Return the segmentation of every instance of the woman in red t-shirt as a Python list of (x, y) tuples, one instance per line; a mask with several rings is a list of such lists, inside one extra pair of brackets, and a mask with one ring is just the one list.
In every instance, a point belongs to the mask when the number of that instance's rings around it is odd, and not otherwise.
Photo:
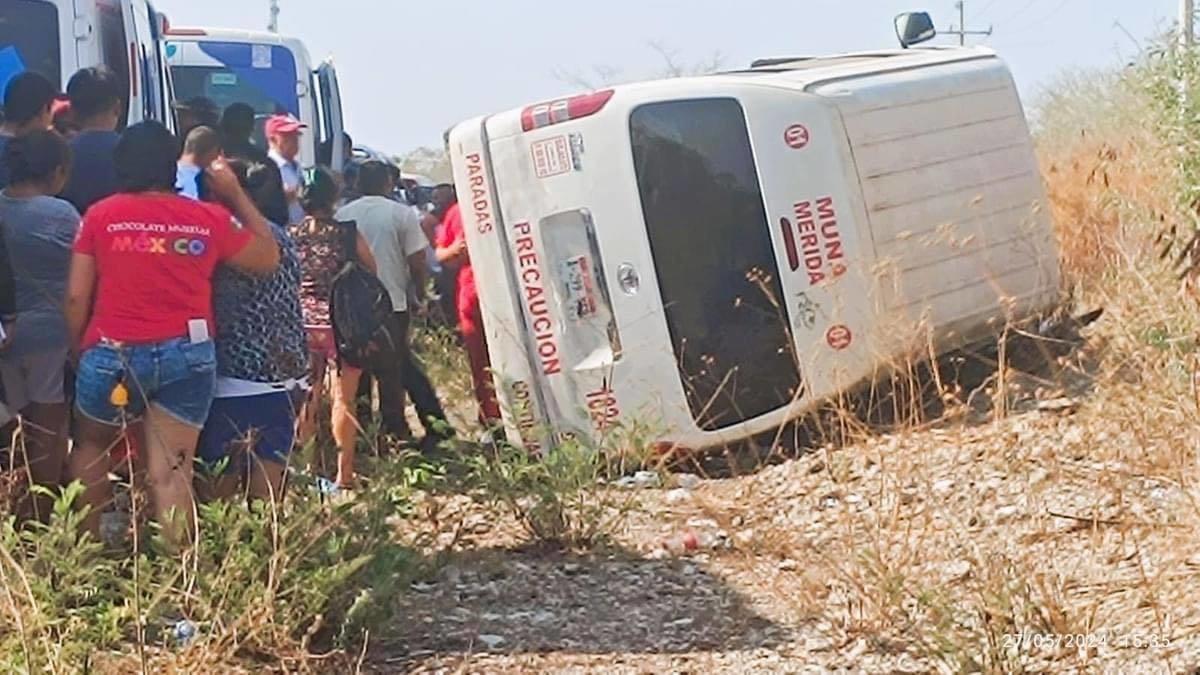
[(175, 189), (180, 144), (174, 135), (158, 122), (145, 122), (126, 129), (113, 152), (120, 192), (93, 205), (84, 218), (71, 260), (65, 314), (78, 366), (76, 385), (76, 443), (69, 459), (69, 473), (85, 485), (84, 500), (92, 509), (85, 524), (98, 535), (101, 512), (111, 499), (108, 450), (131, 421), (144, 415), (144, 437), (138, 447), (144, 450), (148, 482), (158, 520), (169, 537), (180, 542), (179, 524), (191, 525), (193, 460), (199, 432), (205, 423), (213, 399), (216, 377), (211, 279), (218, 264), (225, 263), (251, 273), (271, 273), (278, 265), (281, 254), (268, 224), (227, 167), (219, 163), (207, 171), (207, 188), (224, 206), (198, 202), (178, 196)]

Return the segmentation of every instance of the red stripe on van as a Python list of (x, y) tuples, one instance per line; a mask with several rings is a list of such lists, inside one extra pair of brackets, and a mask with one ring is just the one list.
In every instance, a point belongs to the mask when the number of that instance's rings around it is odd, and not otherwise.
[(790, 222), (787, 218), (780, 218), (780, 224), (785, 246), (786, 253), (791, 271), (797, 271), (800, 266), (800, 261), (799, 252), (797, 248), (792, 226)]

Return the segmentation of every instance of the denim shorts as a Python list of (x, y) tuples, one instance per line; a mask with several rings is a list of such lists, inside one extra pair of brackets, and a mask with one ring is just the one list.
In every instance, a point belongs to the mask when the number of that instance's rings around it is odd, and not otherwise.
[[(103, 341), (86, 351), (81, 357), (76, 380), (76, 408), (80, 414), (97, 422), (115, 426), (143, 415), (148, 405), (153, 405), (185, 424), (198, 429), (203, 427), (208, 416), (216, 387), (216, 356), (213, 341), (192, 343), (184, 337), (156, 343), (137, 345)], [(124, 383), (128, 393), (128, 404), (122, 409), (112, 403), (112, 394), (118, 383)]]

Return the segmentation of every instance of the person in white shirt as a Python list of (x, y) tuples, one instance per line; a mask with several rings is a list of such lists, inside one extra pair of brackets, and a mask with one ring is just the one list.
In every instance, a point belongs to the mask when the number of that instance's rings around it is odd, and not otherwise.
[(432, 385), (409, 349), (410, 297), (414, 298), (418, 309), (423, 304), (428, 276), (425, 253), (430, 243), (421, 227), (419, 213), (412, 207), (391, 199), (395, 186), (393, 172), (387, 164), (377, 161), (363, 163), (358, 172), (358, 189), (363, 196), (341, 208), (335, 216), (338, 221), (354, 221), (371, 250), (378, 267), (378, 276), (390, 295), (394, 311), (390, 329), (401, 356), (394, 369), (372, 373), (379, 383), (381, 412), (385, 429), (396, 438), (407, 439), (410, 435), (405, 416), (405, 391), (411, 396), (420, 419), (425, 428), (427, 441), (440, 441), (448, 432), (444, 412)]
[(183, 153), (178, 161), (176, 188), (180, 195), (196, 200), (200, 200), (200, 177), (206, 168), (218, 159), (223, 151), (220, 135), (212, 128), (205, 126), (200, 126), (191, 130), (186, 137)]
[(301, 166), (297, 158), (300, 153), (300, 138), (306, 125), (290, 115), (276, 115), (269, 118), (265, 125), (265, 131), (270, 147), (269, 156), (276, 164), (280, 170), (287, 199), (289, 219), (287, 225), (295, 225), (304, 219), (304, 212), (300, 204), (298, 196), (301, 183)]

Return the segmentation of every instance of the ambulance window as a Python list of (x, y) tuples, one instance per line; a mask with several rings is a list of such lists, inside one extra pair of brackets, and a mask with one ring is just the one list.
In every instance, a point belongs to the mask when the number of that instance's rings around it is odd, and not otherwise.
[(5, 84), (12, 77), (26, 70), (31, 70), (42, 74), (55, 83), (60, 83), (62, 78), (61, 70), (59, 20), (57, 10), (53, 3), (40, 0), (6, 0), (0, 7), (0, 85)]
[(783, 407), (797, 397), (802, 385), (786, 314), (788, 299), (784, 296), (743, 108), (735, 98), (666, 101), (637, 107), (630, 117), (633, 157), (646, 227), (667, 323), (689, 406), (698, 425), (707, 431), (724, 428)]
[(126, 27), (121, 2), (109, 0), (102, 0), (97, 2), (99, 17), (97, 28), (104, 65), (113, 71), (121, 83), (124, 94), (124, 108), (120, 118), (122, 127), (128, 118), (128, 109), (130, 101), (130, 60), (131, 41), (126, 36)]

